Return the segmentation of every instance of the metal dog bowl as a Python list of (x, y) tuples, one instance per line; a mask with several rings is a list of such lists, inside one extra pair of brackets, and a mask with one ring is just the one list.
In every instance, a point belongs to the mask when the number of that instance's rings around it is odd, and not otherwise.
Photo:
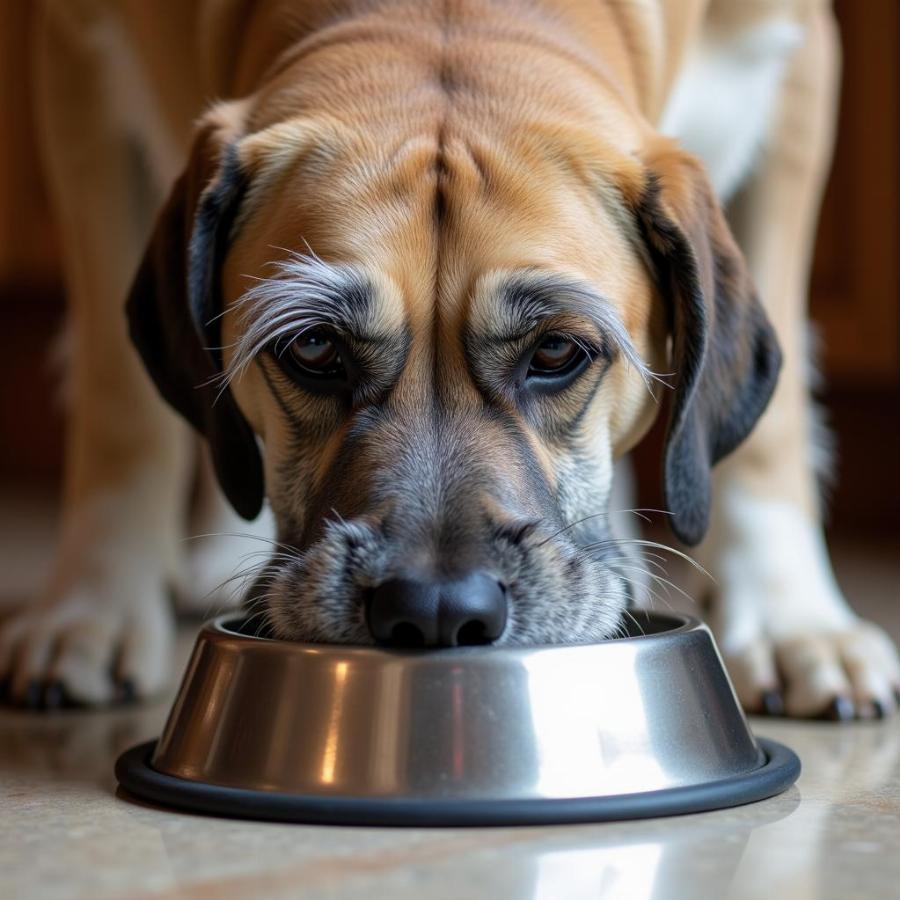
[(638, 613), (634, 636), (586, 645), (405, 651), (276, 641), (242, 634), (240, 620), (223, 616), (203, 628), (161, 739), (125, 752), (115, 770), (122, 787), (142, 798), (196, 811), (242, 817), (327, 823), (440, 825), (584, 822), (685, 813), (743, 804), (780, 793), (796, 780), (801, 765), (792, 751), (772, 741), (755, 739), (739, 706), (708, 629), (697, 620), (683, 616)]

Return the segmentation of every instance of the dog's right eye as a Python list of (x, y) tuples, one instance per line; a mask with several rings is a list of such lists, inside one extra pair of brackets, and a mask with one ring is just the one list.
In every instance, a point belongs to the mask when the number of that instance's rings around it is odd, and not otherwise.
[(310, 382), (327, 383), (334, 386), (345, 385), (348, 381), (348, 373), (339, 339), (328, 332), (316, 329), (302, 334), (285, 347), (275, 349), (275, 356), (292, 377), (303, 384)]
[(325, 373), (342, 366), (340, 354), (334, 340), (324, 333), (318, 332), (312, 332), (294, 340), (289, 346), (288, 351), (296, 364), (312, 372)]

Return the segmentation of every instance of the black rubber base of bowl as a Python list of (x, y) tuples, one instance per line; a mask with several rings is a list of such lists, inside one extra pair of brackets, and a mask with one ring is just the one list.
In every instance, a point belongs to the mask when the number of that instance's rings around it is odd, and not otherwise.
[(433, 800), (306, 796), (220, 786), (192, 781), (160, 773), (150, 766), (155, 742), (143, 743), (120, 755), (114, 771), (122, 788), (139, 798), (189, 811), (231, 817), (314, 824), (401, 826), (457, 826), (524, 825), (599, 822), (686, 814), (741, 805), (779, 794), (795, 782), (800, 772), (800, 761), (794, 752), (773, 740), (758, 739), (767, 761), (754, 772), (700, 785), (613, 796), (554, 799), (492, 800)]

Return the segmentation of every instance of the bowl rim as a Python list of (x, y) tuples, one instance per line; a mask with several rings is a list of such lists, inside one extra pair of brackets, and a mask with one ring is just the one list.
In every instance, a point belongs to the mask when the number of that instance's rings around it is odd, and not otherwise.
[(631, 617), (636, 614), (657, 622), (662, 621), (672, 625), (661, 630), (588, 642), (523, 644), (495, 646), (485, 645), (457, 647), (397, 648), (355, 644), (339, 644), (297, 641), (274, 637), (247, 634), (228, 626), (246, 621), (246, 616), (241, 609), (222, 614), (204, 622), (198, 635), (217, 641), (232, 641), (291, 653), (332, 654), (343, 656), (383, 656), (424, 659), (469, 656), (480, 656), (496, 658), (502, 655), (512, 656), (525, 652), (569, 651), (606, 646), (630, 645), (635, 642), (660, 641), (701, 633), (710, 634), (708, 626), (698, 617), (686, 613), (670, 611), (641, 610), (628, 610)]

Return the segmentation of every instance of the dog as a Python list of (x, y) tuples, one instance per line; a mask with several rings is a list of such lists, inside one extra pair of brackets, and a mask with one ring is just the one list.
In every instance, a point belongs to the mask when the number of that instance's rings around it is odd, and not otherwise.
[[(200, 604), (239, 555), (224, 535), (238, 533), (240, 550), (262, 550), (246, 591), (247, 610), (276, 638), (411, 647), (597, 641), (621, 633), (637, 588), (641, 545), (611, 533), (609, 509), (615, 463), (665, 414), (664, 483), (671, 530), (717, 577), (710, 621), (747, 711), (847, 718), (893, 713), (900, 669), (889, 637), (854, 614), (834, 581), (822, 533), (804, 301), (815, 221), (831, 150), (839, 64), (834, 24), (825, 0), (658, 0), (452, 0), (168, 1), (50, 0), (44, 4), (38, 55), (38, 114), (48, 178), (63, 241), (70, 299), (72, 405), (67, 442), (62, 537), (53, 573), (41, 598), (2, 627), (0, 664), (12, 702), (35, 708), (151, 696), (171, 679), (172, 589)], [(187, 499), (200, 455), (198, 530), (220, 534), (184, 563)], [(186, 422), (206, 440), (201, 452)]]

